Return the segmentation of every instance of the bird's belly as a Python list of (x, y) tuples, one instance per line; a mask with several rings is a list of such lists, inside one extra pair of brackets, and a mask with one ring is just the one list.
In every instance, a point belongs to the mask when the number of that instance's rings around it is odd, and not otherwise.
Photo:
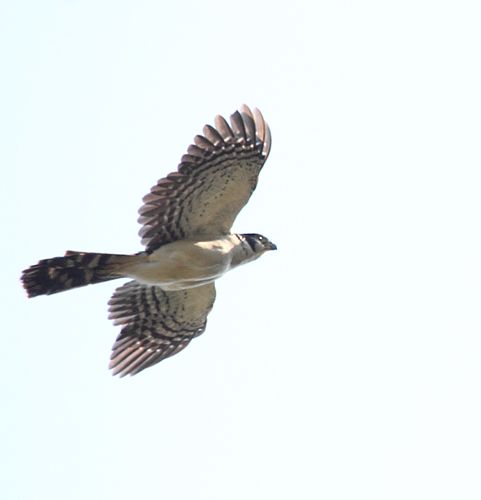
[(165, 290), (177, 290), (196, 287), (213, 282), (224, 274), (228, 270), (223, 266), (202, 266), (185, 264), (179, 265), (152, 264), (145, 266), (133, 276), (137, 281), (146, 284), (159, 286)]
[(218, 251), (203, 248), (192, 245), (182, 245), (178, 242), (161, 248), (147, 257), (133, 269), (131, 269), (128, 275), (141, 283), (158, 286), (165, 290), (170, 291), (196, 287), (213, 282), (229, 270), (231, 259), (229, 255)]

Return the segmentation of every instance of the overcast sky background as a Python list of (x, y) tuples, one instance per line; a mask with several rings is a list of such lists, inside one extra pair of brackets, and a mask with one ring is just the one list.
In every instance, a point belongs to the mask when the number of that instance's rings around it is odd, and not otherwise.
[[(291, 499), (479, 499), (481, 495), (481, 198), (481, 8), (478, 1), (355, 1), (131, 2), (88, 1), (3, 2), (0, 13), (1, 87), (1, 181), (3, 359), (0, 368), (2, 446), (0, 496), (7, 500), (194, 499), (200, 500)], [(141, 249), (136, 219), (141, 200), (158, 178), (173, 170), (192, 139), (218, 113), (229, 115), (244, 102), (261, 109), (273, 133), (273, 148), (254, 195), (233, 226), (237, 232), (262, 232), (278, 245), (279, 250), (222, 278), (206, 332), (180, 354), (132, 378), (112, 378), (107, 368), (111, 346), (119, 330), (107, 320), (107, 302), (117, 283), (113, 282), (29, 301), (19, 283), (20, 271), (40, 259), (64, 254), (64, 250), (135, 252)]]

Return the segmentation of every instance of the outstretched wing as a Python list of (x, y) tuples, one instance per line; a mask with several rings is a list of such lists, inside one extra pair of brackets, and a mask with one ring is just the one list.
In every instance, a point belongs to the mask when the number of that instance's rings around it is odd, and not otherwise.
[(182, 158), (177, 171), (160, 180), (143, 199), (144, 204), (140, 209), (139, 221), (143, 226), (139, 233), (149, 253), (164, 244), (181, 239), (187, 239), (199, 236), (218, 236), (228, 234), (237, 215), (249, 199), (256, 186), (259, 173), (269, 153), (271, 142), (270, 131), (261, 114), (256, 108), (253, 113), (246, 105), (231, 115), (230, 126), (224, 118), (217, 116), (215, 120), (215, 128), (206, 124), (203, 135), (197, 135), (194, 140), (195, 144), (189, 146), (188, 151)]
[(212, 308), (215, 298), (215, 286), (210, 284), (194, 288), (167, 292), (156, 286), (141, 285), (134, 280), (116, 289), (109, 303), (109, 319), (113, 319), (115, 324), (124, 325), (114, 344), (109, 367), (113, 370), (114, 375), (134, 375), (185, 348), (193, 338), (203, 333), (206, 327), (207, 316)]

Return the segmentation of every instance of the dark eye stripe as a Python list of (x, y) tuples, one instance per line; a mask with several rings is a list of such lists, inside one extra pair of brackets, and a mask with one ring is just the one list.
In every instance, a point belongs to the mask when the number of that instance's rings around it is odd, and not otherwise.
[(251, 248), (254, 253), (256, 249), (256, 239), (253, 237), (249, 235), (245, 237), (245, 238), (247, 242)]

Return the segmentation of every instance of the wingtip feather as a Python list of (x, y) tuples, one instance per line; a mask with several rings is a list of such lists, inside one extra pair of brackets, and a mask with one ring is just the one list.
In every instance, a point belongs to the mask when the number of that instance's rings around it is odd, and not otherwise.
[(220, 115), (217, 115), (214, 120), (215, 126), (217, 130), (220, 134), (225, 142), (231, 142), (235, 139), (235, 135), (231, 128), (225, 119), (225, 118)]

